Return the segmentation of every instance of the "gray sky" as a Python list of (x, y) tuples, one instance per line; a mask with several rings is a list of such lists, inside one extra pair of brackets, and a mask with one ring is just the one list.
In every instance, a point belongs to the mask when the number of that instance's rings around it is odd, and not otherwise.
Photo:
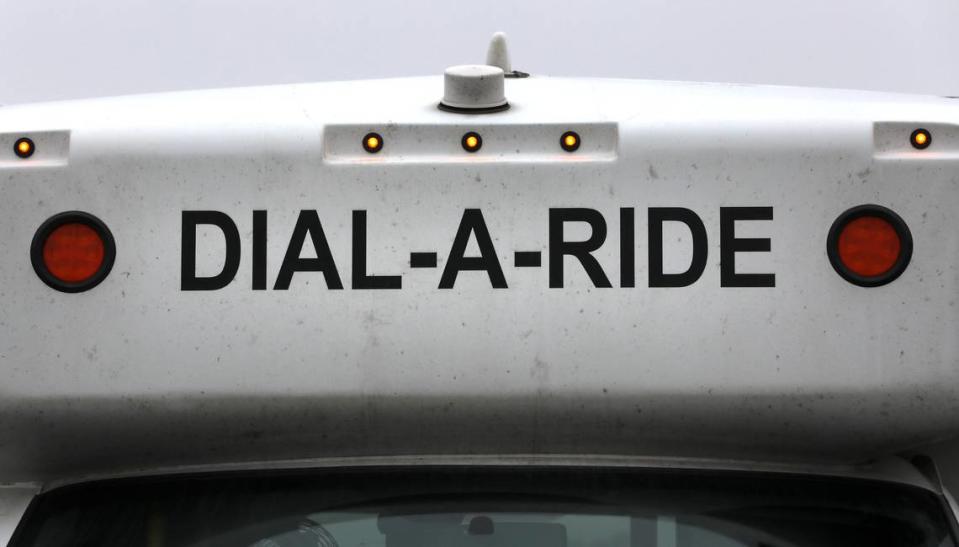
[(483, 61), (488, 38), (496, 29), (508, 32), (514, 67), (539, 74), (770, 83), (959, 95), (959, 0), (579, 0), (443, 0), (352, 0), (348, 2), (273, 0), (0, 0), (0, 104), (171, 90), (312, 81), (438, 74), (448, 65)]

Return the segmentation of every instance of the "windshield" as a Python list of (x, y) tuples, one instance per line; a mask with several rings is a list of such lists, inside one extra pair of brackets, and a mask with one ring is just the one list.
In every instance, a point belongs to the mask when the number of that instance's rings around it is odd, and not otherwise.
[(38, 496), (10, 545), (17, 547), (97, 546), (202, 547), (639, 547), (915, 546), (948, 547), (955, 544), (938, 496), (916, 487), (871, 481), (764, 474), (569, 468), (487, 469), (459, 468), (359, 469), (330, 472), (277, 472), (253, 475), (219, 475), (111, 481), (66, 487)]

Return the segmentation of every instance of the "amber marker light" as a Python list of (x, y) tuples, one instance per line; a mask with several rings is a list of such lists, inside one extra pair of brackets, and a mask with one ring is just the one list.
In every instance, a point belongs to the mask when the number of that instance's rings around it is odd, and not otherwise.
[(560, 143), (563, 149), (568, 152), (573, 152), (577, 150), (581, 143), (579, 135), (573, 131), (567, 131), (561, 136)]
[(14, 145), (14, 151), (17, 156), (24, 159), (32, 156), (35, 151), (35, 143), (30, 139), (25, 137), (17, 140)]
[(364, 136), (363, 141), (363, 146), (366, 151), (370, 153), (377, 153), (382, 149), (383, 145), (383, 138), (379, 134), (371, 132)]
[(917, 149), (926, 149), (931, 143), (931, 135), (927, 129), (919, 128), (911, 133), (910, 141), (913, 147)]
[(482, 138), (477, 132), (469, 132), (464, 134), (461, 141), (464, 150), (471, 153), (476, 152), (482, 147)]

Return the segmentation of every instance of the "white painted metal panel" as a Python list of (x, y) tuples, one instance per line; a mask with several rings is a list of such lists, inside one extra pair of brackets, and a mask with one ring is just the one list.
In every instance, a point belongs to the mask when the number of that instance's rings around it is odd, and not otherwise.
[[(783, 88), (540, 78), (507, 81), (508, 112), (467, 117), (436, 110), (443, 83), (437, 78), (310, 85), (146, 96), (0, 109), (0, 136), (61, 131), (69, 139), (55, 165), (0, 160), (0, 373), (0, 470), (13, 480), (128, 467), (329, 456), (442, 453), (593, 453), (796, 459), (859, 459), (959, 433), (956, 325), (959, 107), (948, 99)], [(890, 285), (869, 290), (849, 284), (832, 271), (824, 247), (829, 224), (846, 208), (865, 203), (884, 204), (906, 219), (916, 245), (906, 273)], [(117, 259), (111, 276), (89, 293), (61, 294), (40, 283), (29, 262), (30, 240), (43, 220), (64, 210), (86, 210), (108, 223), (117, 241)], [(647, 213), (650, 207), (688, 207), (702, 219), (708, 240), (707, 270), (688, 288), (648, 287)], [(232, 283), (217, 291), (181, 291), (182, 211), (219, 210), (235, 220), (241, 239), (240, 268)], [(575, 259), (564, 259), (563, 288), (550, 288), (549, 209), (588, 208), (603, 214), (609, 233), (595, 256), (613, 287), (598, 289)], [(319, 272), (297, 272), (287, 290), (272, 290), (300, 210), (316, 210), (345, 289), (331, 291)], [(494, 289), (486, 272), (460, 272), (452, 289), (438, 288), (457, 230), (466, 209), (482, 210), (508, 289)], [(771, 252), (737, 254), (736, 271), (775, 274), (775, 287), (720, 287), (721, 207), (772, 207), (773, 220), (736, 223), (736, 237), (769, 238)], [(352, 290), (352, 211), (366, 210), (368, 274), (403, 276), (400, 290)], [(267, 210), (267, 290), (253, 290), (253, 210)], [(666, 225), (663, 257), (667, 271), (681, 271), (690, 262), (690, 231)], [(635, 287), (621, 286), (621, 209), (634, 209)], [(215, 274), (224, 261), (223, 235), (210, 228), (198, 231), (198, 272)], [(382, 157), (349, 150), (349, 131), (387, 135)], [(454, 135), (467, 126), (487, 136), (482, 151), (471, 155), (435, 135)], [(912, 126), (930, 127), (936, 144), (922, 153), (904, 147)], [(560, 127), (582, 131), (583, 155), (557, 147)], [(542, 267), (515, 267), (515, 251), (541, 251)], [(410, 268), (411, 252), (437, 252), (437, 268)], [(588, 237), (582, 225), (568, 226), (566, 240)]]

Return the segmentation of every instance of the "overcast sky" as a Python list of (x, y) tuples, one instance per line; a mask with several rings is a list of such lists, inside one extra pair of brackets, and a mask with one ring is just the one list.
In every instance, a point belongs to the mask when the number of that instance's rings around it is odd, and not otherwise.
[(448, 65), (483, 62), (488, 37), (497, 29), (508, 32), (514, 67), (537, 74), (770, 83), (959, 95), (959, 0), (580, 0), (575, 2), (560, 0), (353, 0), (342, 2), (275, 0), (0, 0), (0, 104), (197, 88), (438, 74)]

